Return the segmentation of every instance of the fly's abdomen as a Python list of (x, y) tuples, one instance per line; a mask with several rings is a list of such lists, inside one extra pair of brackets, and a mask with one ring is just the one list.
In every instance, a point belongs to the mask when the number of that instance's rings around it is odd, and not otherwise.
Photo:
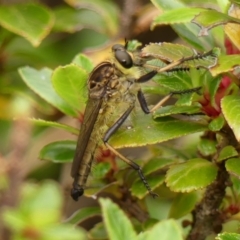
[[(102, 144), (101, 140), (104, 134), (107, 129), (107, 125), (110, 124), (112, 118), (110, 112), (109, 113), (110, 109), (109, 106), (105, 105), (104, 109), (105, 110), (100, 113), (99, 114), (95, 124), (92, 131), (86, 147), (83, 154), (78, 156), (76, 153), (75, 158), (78, 159), (78, 164), (78, 169), (72, 169), (72, 175), (74, 179), (73, 186), (71, 193), (72, 198), (77, 201), (80, 196), (83, 195), (86, 183), (89, 175), (91, 171), (92, 164), (95, 158), (96, 149)], [(78, 142), (82, 142), (82, 140)], [(77, 146), (80, 147), (82, 146)]]

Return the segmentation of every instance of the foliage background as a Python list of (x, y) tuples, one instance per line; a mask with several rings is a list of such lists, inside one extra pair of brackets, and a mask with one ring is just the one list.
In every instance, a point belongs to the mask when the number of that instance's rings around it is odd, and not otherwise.
[[(69, 174), (71, 164), (64, 164), (48, 161), (40, 161), (37, 157), (44, 158), (47, 154), (40, 151), (46, 144), (61, 140), (75, 140), (75, 129), (67, 127), (65, 131), (45, 126), (57, 127), (56, 121), (76, 128), (82, 115), (75, 115), (84, 109), (85, 95), (79, 96), (82, 104), (74, 108), (57, 97), (54, 91), (40, 81), (51, 79), (52, 70), (59, 66), (66, 65), (73, 61), (83, 67), (86, 71), (67, 68), (69, 74), (78, 72), (77, 77), (86, 77), (92, 66), (107, 58), (110, 52), (109, 47), (125, 38), (138, 40), (144, 44), (151, 42), (180, 41), (177, 34), (188, 44), (200, 51), (208, 50), (217, 46), (225, 52), (223, 27), (210, 30), (210, 36), (198, 38), (199, 27), (190, 22), (198, 10), (189, 11), (189, 16), (176, 14), (173, 19), (163, 15), (163, 19), (156, 19), (150, 30), (153, 18), (174, 8), (188, 7), (215, 7), (224, 13), (231, 2), (225, 1), (208, 1), (202, 6), (202, 1), (107, 1), (73, 1), (11, 1), (2, 2), (0, 9), (0, 72), (0, 129), (1, 133), (0, 144), (1, 157), (0, 184), (1, 218), (5, 224), (0, 227), (1, 239), (87, 239), (148, 239), (155, 239), (161, 234), (163, 239), (181, 239), (188, 234), (192, 220), (191, 213), (199, 202), (204, 192), (198, 185), (205, 186), (215, 179), (217, 172), (211, 164), (196, 160), (185, 165), (191, 169), (200, 168), (209, 172), (206, 185), (200, 181), (193, 184), (196, 191), (184, 193), (175, 189), (171, 181), (171, 176), (175, 181), (174, 166), (168, 173), (168, 184), (172, 187), (171, 192), (164, 183), (158, 190), (160, 198), (156, 200), (148, 197), (139, 200), (131, 196), (126, 187), (120, 191), (119, 186), (107, 189), (114, 192), (114, 199), (125, 212), (125, 214), (108, 199), (100, 199), (100, 207), (95, 199), (81, 198), (77, 204), (68, 197), (71, 181)], [(199, 135), (185, 138), (160, 147), (151, 146), (146, 150), (136, 151), (129, 149), (124, 152), (125, 156), (132, 155), (134, 159), (149, 158), (148, 152), (157, 157), (165, 152), (171, 155), (180, 155), (186, 151), (193, 159), (197, 151), (203, 156), (210, 159), (215, 153), (216, 142), (208, 136), (197, 146), (199, 139)], [(228, 235), (220, 235), (217, 239), (238, 239), (239, 180), (232, 179), (235, 190), (228, 189), (221, 208), (221, 224), (225, 223), (223, 231), (234, 232)], [(233, 157), (238, 157), (238, 148), (234, 139), (234, 147), (223, 153), (222, 161), (232, 157), (233, 161), (227, 164), (228, 169), (238, 176), (238, 166)], [(93, 179), (104, 175), (115, 165), (114, 158), (111, 154), (104, 157), (104, 162), (109, 164), (95, 168)], [(239, 58), (235, 58), (225, 69), (220, 68), (218, 73), (231, 72), (233, 66), (239, 64)], [(50, 156), (50, 159), (59, 159), (65, 162), (72, 160), (71, 156), (63, 152), (61, 156)], [(222, 118), (216, 118), (211, 130), (215, 133), (223, 124)], [(33, 117), (55, 122), (52, 124), (35, 120), (33, 126), (26, 118)], [(115, 176), (119, 182), (125, 181), (124, 169)], [(233, 129), (238, 129), (239, 124), (232, 126), (232, 115), (224, 114)], [(192, 32), (188, 31), (177, 24), (187, 22)], [(213, 240), (217, 235), (207, 231), (205, 236)], [(130, 171), (128, 181), (133, 182), (136, 175)], [(219, 22), (232, 20), (224, 16), (218, 17)], [(152, 94), (157, 89), (146, 87), (145, 91)], [(211, 95), (215, 96), (222, 77), (214, 86), (216, 91)], [(66, 142), (64, 147), (74, 148), (72, 142)], [(72, 226), (78, 224), (85, 228), (88, 232)], [(163, 183), (164, 179), (159, 177), (156, 184)], [(188, 176), (190, 180), (194, 179), (194, 171)], [(78, 54), (83, 52), (89, 57), (87, 59)], [(165, 89), (161, 90), (160, 94), (165, 94), (170, 88)], [(238, 94), (237, 83), (232, 89)], [(172, 24), (174, 31), (166, 24)], [(153, 103), (155, 99), (149, 99), (149, 103)], [(199, 20), (203, 26), (205, 20)], [(214, 233), (218, 233), (222, 230), (217, 229)], [(165, 220), (173, 217), (176, 220)], [(53, 146), (60, 150), (61, 146)], [(152, 170), (156, 165), (148, 167)], [(212, 109), (207, 114), (213, 114)], [(208, 17), (206, 23), (211, 22)], [(92, 59), (93, 65), (88, 59)], [(174, 148), (168, 147), (174, 144)], [(55, 150), (50, 154), (56, 154)], [(104, 224), (100, 217), (104, 218)], [(159, 24), (165, 21), (164, 25)], [(234, 47), (231, 43), (234, 54)], [(205, 239), (200, 237), (195, 239)], [(215, 24), (210, 25), (209, 29)]]

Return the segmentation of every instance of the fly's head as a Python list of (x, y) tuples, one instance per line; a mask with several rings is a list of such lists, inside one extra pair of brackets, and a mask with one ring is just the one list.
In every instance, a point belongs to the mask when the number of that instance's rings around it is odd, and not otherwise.
[(124, 76), (126, 80), (127, 79), (135, 79), (139, 78), (140, 71), (136, 64), (135, 65), (135, 60), (136, 60), (132, 53), (127, 51), (126, 46), (124, 46), (120, 44), (114, 44), (112, 48), (113, 56), (113, 60), (115, 67), (118, 71), (119, 76)]
[(119, 82), (131, 79), (132, 80), (138, 78), (139, 71), (136, 71), (136, 67), (134, 67), (133, 59), (130, 53), (127, 51), (126, 47), (120, 44), (116, 44), (112, 46), (113, 58), (113, 62), (107, 61), (103, 62), (96, 67), (94, 69), (90, 75), (88, 82), (89, 96), (90, 98), (97, 99), (103, 98), (108, 92), (110, 97), (114, 91), (118, 90)]
[(114, 54), (114, 57), (117, 61), (123, 68), (128, 69), (132, 67), (133, 65), (133, 61), (131, 55), (127, 52), (126, 47), (120, 44), (115, 44), (114, 46), (113, 44), (112, 50)]

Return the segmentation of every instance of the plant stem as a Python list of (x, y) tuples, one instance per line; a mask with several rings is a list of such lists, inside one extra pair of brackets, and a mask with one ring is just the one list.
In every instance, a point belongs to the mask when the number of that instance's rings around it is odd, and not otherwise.
[(219, 210), (219, 207), (225, 195), (226, 184), (229, 178), (229, 175), (225, 168), (225, 163), (218, 164), (219, 169), (217, 177), (215, 181), (211, 185), (207, 187), (203, 198), (199, 204), (198, 204), (193, 212), (193, 221), (192, 228), (188, 236), (187, 240), (205, 240), (207, 236), (213, 233), (219, 233), (222, 229), (222, 223), (221, 214)]

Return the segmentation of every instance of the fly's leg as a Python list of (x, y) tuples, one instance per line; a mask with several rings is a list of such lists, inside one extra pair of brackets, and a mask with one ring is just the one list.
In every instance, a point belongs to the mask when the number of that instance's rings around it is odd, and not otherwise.
[(151, 109), (149, 109), (145, 98), (143, 93), (140, 89), (137, 94), (138, 100), (142, 109), (144, 113), (148, 114), (153, 112), (155, 111), (162, 106), (166, 102), (174, 95), (181, 94), (185, 94), (194, 92), (198, 92), (201, 88), (202, 87), (196, 87), (198, 88), (194, 88), (180, 91), (175, 91), (171, 92), (162, 99)]
[[(145, 98), (143, 93), (140, 89), (137, 94), (138, 100), (142, 109), (144, 113), (148, 114), (151, 113), (155, 111), (159, 108), (173, 96), (173, 95), (190, 93), (194, 92), (198, 92), (201, 88), (202, 87), (196, 87), (198, 88), (186, 89), (188, 90), (175, 91), (171, 92), (162, 99), (151, 109), (149, 109)], [(144, 75), (142, 75), (138, 80), (137, 78), (136, 82), (141, 83), (143, 83), (148, 81), (152, 79), (159, 71), (153, 70)], [(190, 60), (188, 59), (182, 59), (181, 61)]]
[(134, 107), (135, 106), (130, 106), (118, 120), (114, 123), (112, 127), (110, 127), (103, 137), (103, 141), (106, 147), (110, 150), (117, 156), (121, 159), (126, 163), (132, 167), (132, 168), (138, 172), (140, 178), (148, 191), (154, 198), (158, 196), (156, 193), (152, 192), (151, 188), (148, 183), (146, 179), (140, 166), (134, 162), (129, 159), (125, 157), (115, 149), (108, 143), (108, 141), (110, 138), (118, 129), (123, 123), (129, 115), (133, 109)]

